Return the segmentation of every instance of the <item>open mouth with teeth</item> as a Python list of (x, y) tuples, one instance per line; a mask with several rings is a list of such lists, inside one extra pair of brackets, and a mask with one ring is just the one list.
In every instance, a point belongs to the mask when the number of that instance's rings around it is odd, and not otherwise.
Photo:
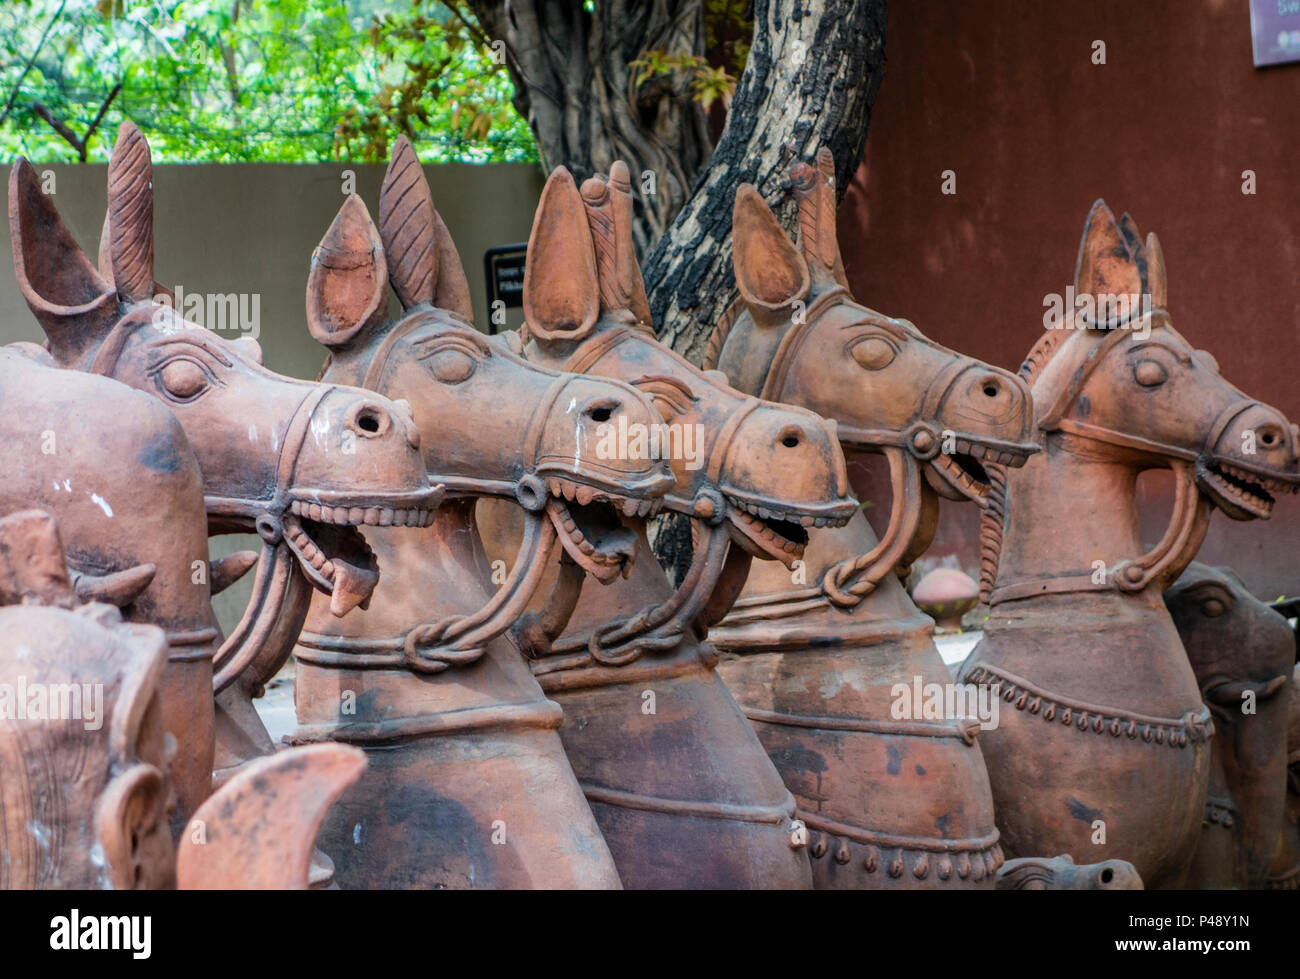
[(379, 564), (359, 528), (365, 526), (388, 527), (427, 527), (433, 522), (436, 505), (441, 498), (441, 488), (413, 493), (323, 500), (320, 493), (291, 500), (289, 510), (282, 518), (283, 535), (308, 580), (318, 589), (331, 596), (330, 608), (333, 615), (341, 617), (356, 607), (366, 608), (378, 580)]
[(1022, 467), (1035, 447), (1031, 445), (970, 438), (956, 438), (954, 453), (940, 452), (931, 459), (925, 471), (927, 481), (934, 490), (945, 498), (958, 501), (967, 498), (980, 503), (990, 491), (990, 480), (985, 464), (993, 464)]
[(1268, 475), (1232, 464), (1221, 458), (1199, 460), (1196, 469), (1197, 484), (1207, 493), (1219, 508), (1232, 519), (1243, 520), (1269, 517), (1275, 502), (1274, 494), (1294, 493), (1300, 490), (1300, 484), (1295, 476)]
[(809, 540), (808, 528), (845, 526), (858, 507), (853, 501), (805, 508), (795, 508), (765, 501), (761, 502), (723, 491), (728, 504), (727, 516), (733, 530), (732, 537), (746, 552), (757, 558), (782, 561), (788, 567), (801, 558)]
[(578, 565), (602, 583), (608, 583), (620, 574), (626, 577), (630, 572), (637, 545), (637, 532), (623, 523), (622, 518), (644, 518), (657, 513), (663, 504), (662, 498), (637, 499), (558, 476), (549, 476), (546, 481), (550, 495), (545, 509), (556, 530), (563, 547)]

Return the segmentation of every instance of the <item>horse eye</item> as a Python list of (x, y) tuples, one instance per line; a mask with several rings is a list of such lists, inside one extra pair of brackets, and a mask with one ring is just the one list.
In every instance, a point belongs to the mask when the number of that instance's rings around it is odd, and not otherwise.
[(882, 369), (892, 362), (896, 354), (895, 348), (885, 340), (872, 337), (864, 340), (854, 345), (851, 352), (854, 359), (863, 367), (869, 370), (878, 370)]
[(472, 357), (458, 350), (446, 350), (433, 356), (429, 362), (429, 368), (435, 378), (441, 382), (449, 384), (456, 384), (462, 382), (471, 376), (476, 368), (476, 362)]
[(1222, 615), (1227, 610), (1225, 605), (1219, 598), (1207, 598), (1201, 604), (1201, 612), (1207, 617), (1217, 617)]
[(1167, 378), (1167, 372), (1161, 364), (1153, 360), (1142, 360), (1135, 366), (1135, 380), (1144, 387), (1153, 387), (1162, 384)]
[(171, 361), (162, 368), (160, 376), (163, 385), (169, 394), (178, 399), (187, 400), (194, 398), (208, 386), (208, 379), (202, 368), (194, 361), (182, 358)]

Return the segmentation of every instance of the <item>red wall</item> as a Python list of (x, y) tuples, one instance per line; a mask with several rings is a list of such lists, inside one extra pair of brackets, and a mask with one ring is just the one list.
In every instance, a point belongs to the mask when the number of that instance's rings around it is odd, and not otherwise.
[[(907, 317), (938, 342), (1014, 370), (1042, 329), (1043, 297), (1069, 286), (1084, 218), (1097, 196), (1160, 237), (1169, 274), (1170, 307), (1176, 328), (1193, 344), (1212, 351), (1228, 380), (1300, 421), (1300, 65), (1253, 69), (1248, 9), (1244, 0), (1095, 0), (1065, 4), (983, 0), (976, 4), (890, 0), (886, 75), (876, 103), (864, 160), (840, 212), (840, 242), (856, 298), (881, 312)], [(1300, 594), (1300, 496), (1281, 499), (1272, 520), (1242, 524), (1216, 514), (1200, 560), (1233, 565), (1261, 598)], [(955, 553), (968, 573), (977, 567), (975, 507), (948, 504), (930, 558)], [(1168, 514), (1168, 480), (1144, 480), (1144, 519), (1154, 543)], [(956, 171), (956, 195), (941, 194), (941, 172)], [(1242, 194), (1242, 170), (1255, 170), (1257, 195)], [(1106, 42), (1106, 65), (1092, 63), (1093, 41)]]

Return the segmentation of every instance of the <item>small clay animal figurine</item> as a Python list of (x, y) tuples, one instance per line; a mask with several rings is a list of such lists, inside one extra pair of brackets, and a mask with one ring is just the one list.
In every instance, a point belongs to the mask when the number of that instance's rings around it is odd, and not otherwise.
[(1130, 862), (1119, 860), (1109, 860), (1079, 867), (1067, 853), (1053, 858), (1017, 858), (1006, 861), (998, 871), (995, 886), (997, 890), (1136, 890), (1143, 889), (1142, 880)]

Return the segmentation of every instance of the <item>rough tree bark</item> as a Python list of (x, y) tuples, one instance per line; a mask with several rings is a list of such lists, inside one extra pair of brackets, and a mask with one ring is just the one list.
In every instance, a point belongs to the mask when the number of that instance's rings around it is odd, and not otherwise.
[(644, 255), (682, 208), (713, 147), (705, 111), (688, 93), (682, 73), (652, 78), (638, 89), (633, 83), (639, 70), (630, 65), (647, 51), (660, 50), (667, 55), (704, 55), (704, 0), (598, 0), (589, 12), (576, 0), (467, 0), (487, 43), (504, 40), (515, 90), (514, 105), (532, 128), (545, 169), (566, 165), (579, 183), (595, 172), (607, 172), (613, 160), (624, 159), (634, 176), (653, 173), (654, 195), (637, 195), (635, 235), (638, 253)]
[(723, 133), (688, 202), (642, 264), (654, 321), (663, 341), (699, 365), (711, 331), (735, 295), (730, 242), (734, 196), (740, 182), (754, 183), (789, 231), (797, 224), (797, 205), (783, 192), (788, 180), (788, 164), (797, 159), (812, 159), (823, 144), (829, 147), (835, 158), (837, 190), (841, 199), (863, 155), (871, 111), (884, 71), (885, 0), (754, 0), (754, 38), (745, 70), (737, 87)]

